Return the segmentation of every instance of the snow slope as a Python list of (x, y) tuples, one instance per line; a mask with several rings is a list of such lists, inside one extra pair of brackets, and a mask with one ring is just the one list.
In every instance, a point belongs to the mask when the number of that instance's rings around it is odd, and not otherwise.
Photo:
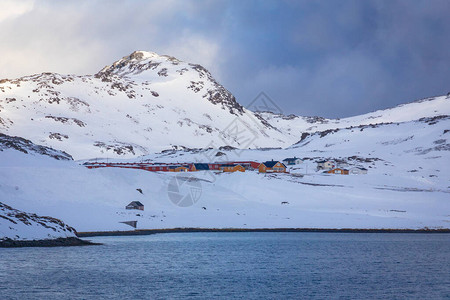
[(347, 118), (339, 119), (328, 119), (320, 117), (304, 117), (291, 115), (287, 116), (265, 112), (258, 112), (257, 114), (269, 123), (287, 135), (298, 137), (305, 133), (312, 133), (318, 131), (323, 131), (331, 129), (352, 127), (363, 125), (405, 122), (412, 121), (427, 117), (433, 117), (441, 115), (450, 115), (450, 96), (438, 96), (424, 99), (396, 106), (396, 107)]
[(40, 240), (62, 238), (75, 237), (75, 230), (61, 221), (57, 219), (49, 217), (43, 217), (23, 212), (13, 208), (0, 202), (0, 242), (5, 239), (18, 240)]
[[(51, 217), (42, 217), (33, 213), (29, 213), (15, 209), (4, 203), (15, 204), (14, 198), (10, 199), (8, 195), (2, 195), (0, 198), (0, 242), (5, 239), (18, 240), (37, 240), (75, 237), (75, 230), (61, 221)], [(9, 177), (14, 171), (7, 167), (21, 165), (16, 156), (10, 158), (7, 153), (20, 153), (19, 157), (33, 157), (38, 163), (31, 167), (38, 168), (47, 167), (47, 161), (67, 161), (72, 160), (71, 156), (66, 153), (50, 148), (34, 144), (30, 141), (19, 137), (12, 137), (4, 134), (0, 134), (0, 170), (5, 177)], [(20, 193), (18, 185), (8, 186), (5, 180), (0, 182), (0, 189), (5, 190), (14, 190)], [(32, 185), (36, 184), (36, 178), (32, 178), (27, 184)], [(32, 202), (35, 196), (30, 195), (27, 201)], [(25, 208), (24, 211), (30, 211)]]
[(37, 145), (26, 139), (19, 137), (14, 137), (10, 136), (0, 133), (0, 151), (7, 149), (14, 149), (27, 154), (36, 155), (43, 155), (51, 157), (58, 160), (72, 160), (73, 158), (68, 154), (62, 151), (59, 151), (45, 146)]
[[(303, 177), (294, 174), (266, 175), (251, 172), (231, 174), (202, 172), (183, 174), (149, 172), (140, 170), (107, 168), (90, 170), (69, 162), (53, 162), (46, 166), (32, 167), (34, 157), (19, 153), (24, 166), (1, 168), (0, 177), (3, 183), (0, 189), (0, 197), (19, 208), (57, 217), (72, 225), (79, 231), (129, 230), (134, 228), (119, 222), (138, 221), (137, 229), (188, 227), (223, 228), (277, 228), (281, 227), (344, 228), (449, 228), (449, 190), (435, 185), (427, 178), (421, 181), (411, 176), (396, 178), (375, 172), (359, 176), (332, 176), (311, 172)], [(201, 185), (193, 187), (200, 190), (200, 196), (192, 206), (180, 207), (171, 200), (171, 181), (176, 176), (192, 176)], [(127, 203), (138, 200), (145, 205), (145, 212), (125, 210)], [(178, 177), (181, 184), (178, 193), (182, 196), (192, 193), (190, 185)], [(382, 165), (375, 162), (375, 167)]]
[[(10, 199), (6, 203), (15, 207), (57, 217), (73, 225), (79, 231), (129, 230), (134, 228), (120, 222), (137, 221), (137, 229), (188, 227), (223, 228), (231, 227), (246, 228), (414, 228), (450, 228), (450, 179), (448, 167), (449, 155), (447, 138), (450, 118), (442, 117), (409, 122), (345, 129), (308, 136), (302, 142), (285, 149), (259, 149), (239, 151), (232, 149), (221, 149), (223, 156), (218, 157), (219, 161), (224, 159), (261, 161), (295, 156), (305, 158), (305, 162), (290, 169), (290, 174), (260, 174), (253, 172), (227, 174), (211, 172), (179, 173), (161, 173), (130, 169), (110, 168), (88, 169), (73, 161), (58, 161), (49, 157), (33, 156), (11, 149), (0, 152), (2, 164), (0, 171), (0, 199)], [(323, 158), (334, 158), (347, 167), (359, 165), (369, 169), (368, 175), (331, 175), (316, 171), (314, 162)], [(171, 152), (157, 153), (138, 159), (165, 162), (200, 161), (209, 155), (211, 150), (181, 150)], [(174, 204), (173, 194), (181, 196), (191, 195), (192, 205), (184, 207)], [(138, 200), (145, 205), (145, 212), (125, 210), (127, 203)], [(174, 190), (174, 183), (179, 183), (179, 190)]]
[[(199, 65), (183, 62), (168, 56), (160, 56), (152, 52), (136, 51), (93, 75), (81, 76), (44, 73), (11, 80), (0, 80), (0, 129), (2, 133), (25, 138), (37, 144), (62, 150), (70, 154), (76, 159), (99, 157), (133, 157), (178, 146), (187, 147), (204, 147), (228, 145), (243, 148), (268, 147), (274, 145), (286, 147), (295, 142), (297, 137), (286, 136), (237, 103), (233, 95), (217, 82), (208, 71)], [(232, 134), (237, 125), (245, 129), (249, 137), (238, 139)]]

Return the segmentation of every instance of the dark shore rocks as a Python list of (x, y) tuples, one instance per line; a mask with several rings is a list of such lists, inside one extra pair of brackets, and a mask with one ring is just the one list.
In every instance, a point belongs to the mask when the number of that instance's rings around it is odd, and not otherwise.
[(0, 241), (0, 248), (4, 248), (27, 247), (54, 247), (77, 246), (101, 245), (101, 244), (88, 241), (73, 237), (67, 238), (62, 238), (43, 240), (37, 240), (27, 241), (19, 240), (5, 239)]

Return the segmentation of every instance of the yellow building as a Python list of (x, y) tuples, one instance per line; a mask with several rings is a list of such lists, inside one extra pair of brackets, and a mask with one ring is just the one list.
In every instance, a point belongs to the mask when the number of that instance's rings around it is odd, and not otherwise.
[(189, 171), (188, 167), (184, 166), (170, 166), (169, 168), (169, 172), (185, 172)]
[(221, 165), (220, 168), (223, 172), (237, 172), (235, 171), (245, 172), (245, 168), (241, 165), (239, 164), (223, 164), (225, 165)]
[(260, 173), (285, 173), (286, 171), (286, 166), (282, 163), (278, 161), (272, 161), (274, 160), (270, 161), (267, 161), (259, 165), (258, 169)]

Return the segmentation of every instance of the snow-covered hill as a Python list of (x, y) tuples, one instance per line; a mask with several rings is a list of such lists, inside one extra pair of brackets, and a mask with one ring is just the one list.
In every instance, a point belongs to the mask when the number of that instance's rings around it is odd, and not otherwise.
[[(81, 76), (44, 73), (11, 80), (0, 80), (0, 131), (6, 134), (26, 138), (35, 143), (62, 150), (70, 154), (76, 159), (98, 157), (133, 157), (178, 146), (187, 147), (205, 147), (231, 145), (239, 148), (281, 146), (286, 147), (295, 142), (297, 137), (287, 136), (269, 125), (235, 101), (234, 96), (214, 79), (206, 69), (199, 65), (187, 63), (168, 56), (160, 56), (151, 52), (137, 51), (112, 64), (94, 75)], [(237, 126), (246, 131), (248, 136), (240, 139), (232, 134)]]
[(258, 112), (257, 115), (266, 120), (269, 124), (278, 129), (287, 135), (298, 137), (305, 133), (310, 133), (332, 129), (341, 128), (354, 127), (362, 125), (371, 125), (387, 123), (395, 123), (413, 121), (423, 118), (429, 118), (441, 115), (450, 115), (450, 96), (438, 96), (424, 99), (400, 105), (396, 107), (347, 118), (339, 119), (328, 119), (320, 117), (304, 117), (291, 115), (287, 116), (276, 114), (269, 112)]
[(46, 146), (37, 145), (26, 139), (19, 137), (14, 137), (10, 136), (0, 133), (0, 152), (9, 149), (14, 149), (22, 152), (27, 154), (38, 155), (45, 155), (54, 158), (58, 160), (72, 160), (73, 158), (68, 154), (62, 151), (59, 151)]
[[(25, 208), (24, 211), (15, 209), (5, 203), (12, 205), (16, 203), (15, 197), (11, 198), (4, 194), (0, 196), (0, 243), (7, 241), (26, 241), (47, 240), (75, 238), (75, 230), (58, 219), (51, 217), (45, 217), (39, 216), (33, 213), (28, 213), (29, 209)], [(48, 167), (48, 161), (72, 161), (72, 157), (66, 153), (47, 147), (37, 145), (28, 140), (18, 137), (12, 137), (4, 134), (0, 134), (0, 173), (7, 177), (16, 172), (22, 172), (25, 168), (29, 168), (37, 170)], [(4, 191), (12, 190), (21, 193), (18, 185), (10, 186), (4, 181), (0, 181), (0, 189)], [(40, 163), (33, 165), (27, 165), (20, 162), (20, 157), (26, 158), (31, 157)], [(15, 153), (20, 155), (13, 158), (9, 157), (7, 153)], [(27, 185), (35, 185), (36, 178), (27, 182)], [(27, 201), (33, 202), (34, 198), (31, 194)], [(64, 241), (59, 241), (60, 245), (64, 245)], [(20, 168), (21, 164), (24, 167)], [(14, 166), (12, 169), (8, 168)]]
[(38, 216), (34, 214), (27, 213), (13, 208), (5, 204), (0, 202), (0, 242), (7, 239), (14, 240), (42, 240), (73, 237), (76, 237), (74, 229), (56, 218)]

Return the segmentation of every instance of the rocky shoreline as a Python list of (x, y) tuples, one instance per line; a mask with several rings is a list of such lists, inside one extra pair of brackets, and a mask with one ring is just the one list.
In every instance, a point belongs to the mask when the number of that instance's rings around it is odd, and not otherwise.
[(450, 233), (450, 229), (356, 229), (348, 228), (338, 229), (316, 228), (255, 228), (251, 229), (243, 228), (174, 228), (170, 229), (141, 229), (126, 231), (109, 231), (87, 232), (78, 232), (76, 236), (81, 237), (108, 236), (121, 236), (142, 235), (146, 235), (162, 233), (179, 233), (202, 232), (326, 232), (333, 233), (331, 232), (340, 233)]
[(101, 245), (101, 244), (88, 241), (84, 240), (74, 237), (70, 237), (66, 238), (49, 239), (43, 240), (19, 240), (5, 239), (0, 241), (0, 248), (7, 248), (28, 247), (55, 247), (78, 246)]

